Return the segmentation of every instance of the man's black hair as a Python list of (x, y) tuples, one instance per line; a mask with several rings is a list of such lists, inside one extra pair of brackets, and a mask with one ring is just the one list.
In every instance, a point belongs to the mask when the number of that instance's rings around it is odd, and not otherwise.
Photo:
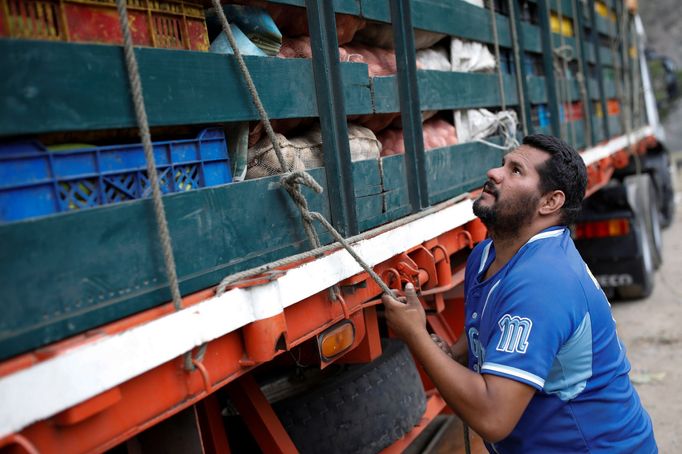
[(540, 178), (539, 184), (542, 195), (554, 190), (562, 190), (565, 195), (565, 201), (562, 211), (561, 222), (566, 225), (573, 223), (581, 209), (587, 185), (587, 171), (583, 160), (576, 150), (559, 138), (542, 134), (527, 135), (523, 140), (524, 144), (548, 153), (550, 157), (545, 163), (537, 168)]

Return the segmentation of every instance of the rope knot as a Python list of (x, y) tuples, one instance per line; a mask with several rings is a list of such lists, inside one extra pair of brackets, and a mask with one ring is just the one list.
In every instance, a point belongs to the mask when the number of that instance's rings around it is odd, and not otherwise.
[(280, 184), (288, 191), (292, 190), (299, 191), (298, 185), (302, 184), (310, 188), (319, 194), (323, 192), (323, 188), (319, 184), (310, 174), (304, 171), (297, 171), (295, 172), (290, 172), (284, 175), (280, 179)]

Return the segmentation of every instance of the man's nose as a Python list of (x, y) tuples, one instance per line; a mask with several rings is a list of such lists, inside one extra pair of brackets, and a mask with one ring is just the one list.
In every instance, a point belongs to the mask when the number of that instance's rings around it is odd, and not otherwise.
[(501, 171), (502, 167), (496, 167), (498, 168), (493, 168), (489, 169), (487, 173), (487, 177), (495, 183), (499, 183), (501, 180), (501, 175), (502, 175)]

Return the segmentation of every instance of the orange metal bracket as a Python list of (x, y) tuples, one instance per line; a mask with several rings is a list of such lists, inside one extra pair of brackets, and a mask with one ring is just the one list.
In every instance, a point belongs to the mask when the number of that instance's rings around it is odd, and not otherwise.
[(201, 401), (196, 404), (196, 411), (204, 447), (207, 454), (230, 454), (230, 449), (221, 414), (221, 409), (217, 398), (213, 393)]
[(294, 454), (298, 452), (291, 439), (253, 377), (250, 375), (246, 375), (227, 386), (230, 399), (240, 413), (245, 422), (250, 429), (262, 451), (268, 453), (289, 453)]

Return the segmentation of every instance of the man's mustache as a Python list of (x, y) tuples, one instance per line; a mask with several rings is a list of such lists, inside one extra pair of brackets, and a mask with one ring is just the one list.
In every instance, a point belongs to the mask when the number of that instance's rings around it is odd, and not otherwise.
[(497, 200), (499, 193), (497, 189), (494, 184), (489, 180), (487, 181), (486, 181), (483, 187), (483, 191), (487, 192), (494, 196)]

